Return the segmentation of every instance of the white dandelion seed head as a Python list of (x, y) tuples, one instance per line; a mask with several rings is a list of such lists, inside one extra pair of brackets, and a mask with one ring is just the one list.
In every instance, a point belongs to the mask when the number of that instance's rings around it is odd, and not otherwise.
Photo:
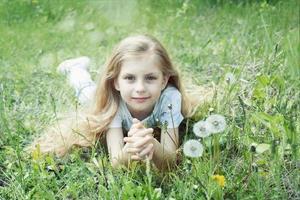
[(234, 74), (232, 73), (226, 73), (225, 76), (225, 80), (227, 84), (231, 84), (235, 83), (236, 80)]
[(209, 125), (211, 133), (218, 133), (224, 131), (226, 127), (226, 121), (224, 116), (217, 114), (212, 114), (214, 115), (210, 115), (206, 120), (206, 122), (211, 125)]
[(210, 134), (211, 133), (210, 128), (210, 124), (205, 121), (198, 121), (198, 122), (194, 124), (193, 129), (193, 131), (196, 136), (204, 138), (204, 137), (208, 137)]
[(209, 112), (213, 112), (214, 110), (213, 106), (212, 108), (211, 106), (209, 109)]
[(192, 139), (190, 140), (189, 140), (185, 143), (183, 148), (183, 152), (186, 156), (195, 158), (198, 157), (202, 156), (203, 150), (203, 145), (197, 140)]

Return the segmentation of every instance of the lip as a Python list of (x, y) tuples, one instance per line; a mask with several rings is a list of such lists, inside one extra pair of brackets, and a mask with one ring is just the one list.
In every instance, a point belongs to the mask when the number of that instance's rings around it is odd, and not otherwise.
[(133, 100), (140, 103), (144, 102), (151, 97), (132, 97)]

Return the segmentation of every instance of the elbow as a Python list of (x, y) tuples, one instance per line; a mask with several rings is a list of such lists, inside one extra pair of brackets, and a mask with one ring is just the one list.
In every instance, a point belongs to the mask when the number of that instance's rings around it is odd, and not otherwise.
[(123, 164), (119, 159), (115, 158), (111, 160), (111, 165), (113, 169), (116, 169), (122, 166)]
[(159, 170), (164, 172), (173, 170), (177, 165), (176, 166), (177, 161), (176, 154), (173, 154), (169, 155), (170, 156), (164, 158), (161, 162), (157, 163), (156, 166)]
[(120, 166), (119, 162), (115, 159), (111, 161), (111, 165), (113, 169), (115, 169), (119, 167)]

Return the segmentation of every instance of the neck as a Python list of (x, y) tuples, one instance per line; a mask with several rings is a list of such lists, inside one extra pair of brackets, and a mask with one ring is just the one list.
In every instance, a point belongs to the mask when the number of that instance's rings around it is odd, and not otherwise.
[(142, 111), (140, 111), (136, 112), (138, 111), (133, 111), (129, 110), (130, 113), (132, 117), (137, 119), (141, 121), (148, 117), (151, 113), (153, 111), (154, 107), (148, 110)]
[(135, 118), (141, 121), (148, 117), (150, 113), (151, 112), (132, 112), (130, 111), (131, 114), (133, 118)]

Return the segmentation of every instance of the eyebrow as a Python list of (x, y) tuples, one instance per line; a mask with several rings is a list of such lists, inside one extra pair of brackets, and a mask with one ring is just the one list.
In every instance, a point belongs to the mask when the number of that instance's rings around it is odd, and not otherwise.
[[(145, 74), (145, 76), (150, 76), (153, 75), (151, 76), (155, 75), (154, 76), (159, 74), (155, 73), (147, 73), (149, 74)], [(125, 74), (123, 75), (125, 76), (135, 76), (135, 74), (127, 73)]]

